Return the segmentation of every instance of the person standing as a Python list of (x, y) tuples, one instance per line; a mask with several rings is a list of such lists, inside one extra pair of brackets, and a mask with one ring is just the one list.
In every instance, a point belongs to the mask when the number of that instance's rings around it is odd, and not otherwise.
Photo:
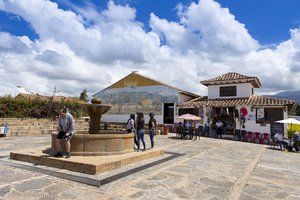
[(219, 120), (218, 120), (215, 125), (216, 125), (216, 137), (217, 139), (219, 135), (221, 139), (222, 138), (223, 128), (223, 123)]
[(295, 132), (294, 134), (293, 141), (294, 142), (293, 145), (296, 151), (299, 152), (300, 148), (300, 137), (299, 132)]
[(209, 131), (210, 128), (209, 127), (207, 123), (205, 123), (204, 130), (204, 136), (208, 136), (209, 137), (210, 136)]
[(156, 133), (156, 128), (157, 124), (156, 123), (156, 119), (154, 118), (154, 114), (151, 112), (149, 115), (150, 119), (149, 120), (148, 127), (149, 125), (149, 133), (151, 145), (151, 149), (155, 148), (154, 147), (154, 137)]
[(134, 135), (134, 143), (137, 147), (138, 145), (137, 138), (137, 134), (135, 130), (136, 129), (135, 120), (135, 114), (132, 113), (130, 116), (130, 117), (127, 122), (127, 132), (129, 133), (133, 133)]
[(70, 152), (71, 148), (71, 146), (70, 141), (75, 132), (75, 123), (72, 115), (68, 112), (67, 108), (61, 108), (59, 112), (58, 125), (57, 130), (59, 131), (55, 142), (56, 142), (57, 153), (53, 156), (57, 157), (61, 157), (64, 155), (63, 154), (62, 140), (65, 144), (66, 148), (66, 158), (70, 158), (71, 154)]
[(144, 119), (144, 114), (141, 112), (140, 111), (137, 115), (137, 121), (136, 119), (137, 125), (137, 133), (138, 139), (137, 144), (138, 142), (138, 147), (137, 151), (141, 150), (140, 149), (140, 141), (142, 141), (144, 149), (142, 150), (145, 151), (146, 149), (146, 145), (144, 139), (144, 132), (145, 134), (144, 127), (145, 122)]

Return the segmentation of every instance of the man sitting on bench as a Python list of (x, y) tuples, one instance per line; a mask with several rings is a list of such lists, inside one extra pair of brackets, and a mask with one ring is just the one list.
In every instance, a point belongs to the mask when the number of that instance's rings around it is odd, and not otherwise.
[(283, 145), (286, 150), (288, 147), (288, 143), (285, 141), (284, 140), (282, 133), (277, 133), (274, 135), (275, 143), (278, 144), (280, 146), (280, 150), (283, 150)]
[(293, 141), (293, 145), (296, 151), (299, 152), (300, 148), (300, 137), (299, 132), (295, 132), (294, 134)]

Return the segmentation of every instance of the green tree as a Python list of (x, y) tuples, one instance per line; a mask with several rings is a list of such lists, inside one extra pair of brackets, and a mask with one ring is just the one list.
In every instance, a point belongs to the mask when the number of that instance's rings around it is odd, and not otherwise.
[(288, 112), (288, 115), (293, 115), (300, 116), (300, 105), (296, 103)]
[(84, 88), (79, 97), (79, 99), (84, 101), (87, 102), (88, 100), (87, 90), (85, 89)]

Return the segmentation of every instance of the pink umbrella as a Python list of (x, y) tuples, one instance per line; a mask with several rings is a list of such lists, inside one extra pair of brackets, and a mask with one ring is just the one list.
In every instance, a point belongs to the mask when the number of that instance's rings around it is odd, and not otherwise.
[(178, 119), (189, 120), (195, 120), (196, 121), (201, 120), (201, 118), (195, 115), (189, 114), (190, 113), (186, 114), (185, 114), (178, 117)]

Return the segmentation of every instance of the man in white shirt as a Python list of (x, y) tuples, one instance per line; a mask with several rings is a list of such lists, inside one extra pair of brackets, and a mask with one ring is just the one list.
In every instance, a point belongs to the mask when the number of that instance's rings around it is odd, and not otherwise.
[(219, 135), (221, 139), (222, 138), (223, 128), (224, 124), (219, 120), (218, 120), (215, 125), (216, 127), (216, 137), (217, 139)]
[(275, 143), (276, 143), (280, 145), (280, 148), (282, 151), (283, 147), (283, 146), (287, 149), (288, 148), (288, 144), (285, 140), (284, 142), (284, 138), (282, 134), (283, 133), (277, 133), (274, 135)]

